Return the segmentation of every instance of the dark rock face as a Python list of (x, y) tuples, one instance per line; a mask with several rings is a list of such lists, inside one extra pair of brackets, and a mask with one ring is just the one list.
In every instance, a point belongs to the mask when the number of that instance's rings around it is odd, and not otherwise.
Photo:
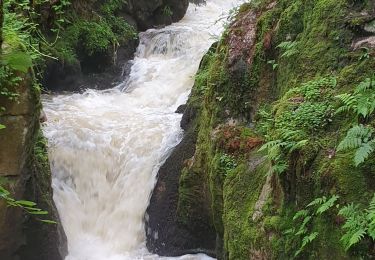
[(181, 126), (186, 132), (184, 137), (180, 144), (176, 147), (170, 156), (158, 172), (158, 180), (152, 195), (149, 207), (146, 212), (146, 224), (147, 246), (150, 251), (160, 255), (175, 256), (186, 254), (203, 253), (214, 256), (215, 240), (216, 240), (215, 233), (208, 228), (202, 228), (198, 231), (185, 226), (178, 222), (177, 210), (179, 198), (179, 183), (182, 170), (187, 162), (194, 154), (197, 137), (195, 121), (197, 112), (196, 109), (188, 106), (185, 110), (181, 124)]
[[(126, 46), (121, 46), (117, 51), (116, 56), (114, 59), (114, 63), (103, 61), (108, 59), (99, 56), (93, 57), (80, 63), (71, 64), (67, 64), (63, 62), (54, 60), (48, 60), (44, 76), (42, 83), (48, 90), (55, 92), (69, 91), (72, 92), (80, 92), (88, 88), (93, 89), (105, 89), (110, 88), (123, 81), (124, 77), (130, 72), (129, 67), (127, 70), (127, 63), (133, 58), (138, 44), (138, 40), (133, 40)], [(90, 64), (102, 64), (103, 69), (99, 70), (93, 69), (98, 71), (94, 74)]]
[[(24, 243), (17, 252), (21, 259), (26, 260), (62, 260), (67, 254), (67, 239), (60, 221), (57, 210), (53, 201), (53, 195), (51, 184), (51, 174), (47, 157), (47, 148), (44, 144), (44, 137), (40, 134), (37, 138), (31, 157), (27, 165), (28, 173), (28, 178), (26, 181), (26, 189), (24, 197), (32, 201), (36, 202), (38, 206), (44, 210), (48, 211), (49, 215), (41, 218), (46, 219), (55, 220), (58, 224), (51, 224), (43, 223), (33, 216), (27, 216), (23, 225), (24, 238)], [(37, 152), (43, 151), (43, 157), (40, 153), (38, 156)]]
[(189, 4), (189, 0), (129, 0), (126, 8), (126, 12), (132, 16), (137, 23), (138, 29), (142, 31), (155, 26), (163, 25), (167, 25), (171, 23), (180, 20), (184, 16)]

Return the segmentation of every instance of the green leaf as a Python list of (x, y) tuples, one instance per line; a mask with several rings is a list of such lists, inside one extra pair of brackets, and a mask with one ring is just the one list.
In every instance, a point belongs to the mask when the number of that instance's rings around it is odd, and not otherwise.
[(20, 200), (16, 201), (16, 203), (21, 205), (24, 206), (32, 207), (36, 205), (36, 203), (31, 201), (23, 200)]
[(355, 166), (357, 166), (365, 161), (374, 150), (374, 148), (368, 143), (364, 143), (366, 144), (362, 144), (362, 146), (357, 149), (355, 153), (354, 162), (355, 162)]
[(301, 217), (305, 217), (307, 216), (309, 212), (306, 210), (301, 210), (299, 211), (294, 215), (293, 220), (295, 220)]
[(36, 215), (47, 215), (48, 213), (48, 211), (33, 211), (28, 213), (31, 213), (29, 214)]
[(318, 208), (316, 212), (318, 213), (316, 214), (321, 214), (328, 210), (329, 209), (334, 206), (335, 203), (339, 197), (340, 196), (333, 195), (335, 196), (332, 196), (329, 200), (325, 202)]
[(349, 241), (348, 244), (347, 244), (345, 249), (347, 250), (355, 244), (356, 244), (364, 237), (366, 233), (365, 230), (361, 229), (357, 231), (351, 236)]
[(45, 220), (41, 219), (40, 221), (48, 224), (57, 224), (57, 222), (52, 220)]

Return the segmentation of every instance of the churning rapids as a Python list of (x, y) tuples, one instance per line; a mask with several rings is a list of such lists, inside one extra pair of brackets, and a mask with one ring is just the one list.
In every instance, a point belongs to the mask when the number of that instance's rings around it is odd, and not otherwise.
[[(156, 178), (157, 171), (173, 147), (181, 140), (182, 132), (179, 125), (182, 116), (174, 113), (177, 107), (185, 102), (191, 89), (201, 58), (222, 31), (224, 19), (219, 19), (241, 0), (208, 0), (206, 5), (198, 6), (191, 4), (185, 17), (179, 22), (161, 29), (152, 29), (140, 34), (140, 42), (132, 67), (129, 79), (122, 84), (112, 89), (103, 91), (88, 90), (81, 94), (71, 94), (43, 97), (44, 108), (48, 119), (43, 131), (49, 140), (49, 149), (53, 178), (54, 199), (68, 240), (68, 255), (66, 260), (123, 260), (146, 259), (173, 259), (154, 255), (147, 251), (145, 244), (144, 216)], [(187, 255), (176, 259), (211, 259), (204, 255)]]

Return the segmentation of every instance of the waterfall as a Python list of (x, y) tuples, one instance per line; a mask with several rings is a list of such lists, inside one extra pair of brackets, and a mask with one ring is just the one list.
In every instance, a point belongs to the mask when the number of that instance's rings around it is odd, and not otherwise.
[[(127, 81), (113, 89), (102, 91), (88, 90), (81, 94), (48, 95), (43, 97), (43, 102), (48, 121), (43, 130), (49, 141), (49, 153), (53, 177), (54, 198), (68, 241), (68, 255), (65, 260), (176, 259), (157, 256), (148, 252), (145, 245), (144, 214), (149, 202), (151, 192), (156, 182), (157, 171), (172, 149), (181, 139), (183, 133), (179, 126), (181, 115), (174, 113), (177, 107), (186, 101), (194, 81), (194, 77), (202, 57), (212, 43), (218, 39), (223, 27), (223, 16), (240, 0), (208, 0), (207, 5), (197, 6), (191, 3), (185, 17), (179, 22), (161, 29), (152, 29), (140, 34), (140, 44), (132, 64), (131, 72)], [(210, 259), (203, 255), (186, 255), (178, 259)]]

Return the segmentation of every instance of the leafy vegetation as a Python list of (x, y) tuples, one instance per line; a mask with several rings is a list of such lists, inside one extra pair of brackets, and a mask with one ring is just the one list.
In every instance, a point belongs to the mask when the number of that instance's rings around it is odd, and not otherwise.
[(345, 249), (348, 250), (352, 247), (357, 244), (362, 240), (367, 239), (372, 239), (375, 243), (375, 193), (367, 209), (361, 209), (359, 205), (356, 205), (352, 203), (344, 207), (339, 211), (339, 215), (343, 216), (346, 220), (345, 224), (341, 227), (345, 230), (345, 234), (342, 236), (341, 240), (345, 246)]
[(351, 113), (358, 120), (366, 120), (374, 112), (375, 108), (375, 77), (371, 78), (367, 78), (363, 81), (355, 88), (354, 93), (346, 93), (335, 96), (341, 101), (343, 105), (339, 107), (336, 113), (340, 113), (344, 112)]
[(336, 113), (342, 113), (344, 112), (350, 115), (353, 119), (355, 125), (349, 129), (344, 139), (340, 143), (337, 148), (338, 151), (355, 150), (354, 161), (355, 166), (358, 166), (366, 160), (375, 149), (375, 140), (374, 135), (375, 129), (370, 125), (357, 124), (360, 122), (366, 123), (375, 111), (375, 78), (367, 78), (356, 87), (353, 94), (349, 93), (340, 94), (336, 97), (344, 104), (338, 108)]
[[(333, 78), (322, 78), (302, 84), (300, 87), (290, 89), (279, 102), (274, 104), (272, 113), (262, 110), (259, 113), (259, 131), (265, 136), (267, 141), (258, 151), (267, 151), (268, 157), (274, 164), (269, 173), (282, 173), (288, 168), (287, 157), (293, 153), (301, 149), (308, 144), (315, 141), (316, 136), (332, 121), (334, 113), (332, 102), (333, 98), (333, 91), (336, 85), (336, 80)], [(324, 99), (321, 98), (323, 93)]]
[(219, 159), (219, 166), (227, 175), (229, 171), (237, 167), (237, 164), (234, 157), (230, 155), (226, 154), (222, 154)]
[[(16, 200), (10, 196), (10, 192), (0, 185), (0, 198), (4, 200), (5, 200), (8, 205), (8, 206), (21, 208), (23, 210), (27, 213), (31, 215), (37, 216), (46, 215), (49, 213), (37, 207), (36, 203), (31, 201), (25, 200)], [(50, 224), (56, 224), (56, 222), (51, 220), (36, 218), (42, 222)]]
[(325, 197), (317, 198), (307, 205), (304, 209), (299, 211), (294, 215), (293, 220), (297, 227), (294, 227), (285, 231), (284, 234), (291, 236), (295, 240), (297, 244), (300, 244), (294, 255), (295, 258), (302, 253), (304, 249), (318, 237), (319, 232), (311, 230), (311, 224), (315, 218), (325, 213), (334, 206), (339, 197), (335, 195), (330, 198)]
[(358, 166), (366, 160), (374, 150), (375, 148), (374, 130), (371, 126), (366, 126), (362, 125), (357, 125), (348, 130), (347, 134), (343, 140), (342, 140), (337, 148), (337, 151), (355, 150), (355, 154), (354, 159), (355, 166)]
[[(223, 259), (343, 259), (370, 258), (374, 256), (372, 239), (367, 235), (347, 251), (340, 240), (345, 233), (345, 218), (337, 214), (341, 208), (338, 203), (353, 203), (361, 209), (366, 205), (374, 193), (374, 162), (372, 147), (374, 121), (372, 104), (373, 100), (370, 80), (375, 64), (373, 48), (352, 50), (352, 44), (357, 38), (363, 22), (354, 30), (347, 26), (351, 21), (353, 12), (357, 15), (372, 9), (370, 1), (323, 0), (303, 1), (279, 0), (276, 5), (272, 0), (258, 0), (233, 10), (232, 16), (235, 26), (228, 23), (228, 29), (215, 48), (213, 56), (211, 52), (204, 58), (196, 80), (191, 101), (200, 101), (199, 116), (197, 150), (191, 172), (183, 173), (183, 177), (193, 179), (195, 173), (199, 173), (200, 182), (182, 186), (184, 195), (197, 190), (211, 193), (211, 200), (199, 204), (210, 203), (216, 230), (223, 240)], [(219, 148), (224, 148), (225, 153), (233, 157), (238, 165), (223, 177), (222, 170), (216, 166), (223, 151), (212, 147), (217, 138), (219, 127), (228, 123), (236, 120), (234, 128), (245, 125), (252, 130), (257, 138), (265, 141), (261, 148), (249, 154), (245, 152), (233, 153), (228, 149), (236, 140), (233, 134), (228, 138), (219, 138)], [(246, 34), (251, 26), (256, 26), (256, 34), (249, 45), (233, 44), (233, 37), (242, 38), (248, 44), (250, 35)], [(234, 61), (230, 51), (243, 47), (243, 55)], [(357, 156), (357, 168), (351, 161), (358, 148), (362, 155)], [(344, 103), (343, 92), (350, 92), (349, 103)], [(362, 96), (358, 95), (356, 89), (360, 84), (364, 90)], [(356, 126), (361, 134), (347, 131)], [(269, 181), (272, 188), (264, 199)], [(195, 207), (191, 204), (186, 204), (186, 211)], [(287, 236), (282, 232), (295, 227)], [(322, 197), (323, 194), (338, 194), (332, 197)], [(300, 216), (294, 216), (301, 209)], [(359, 100), (353, 102), (354, 95)]]
[(297, 42), (285, 41), (287, 42), (283, 42), (278, 45), (277, 48), (281, 49), (282, 53), (280, 57), (283, 57), (288, 58), (298, 53), (298, 52), (297, 48), (298, 44)]

